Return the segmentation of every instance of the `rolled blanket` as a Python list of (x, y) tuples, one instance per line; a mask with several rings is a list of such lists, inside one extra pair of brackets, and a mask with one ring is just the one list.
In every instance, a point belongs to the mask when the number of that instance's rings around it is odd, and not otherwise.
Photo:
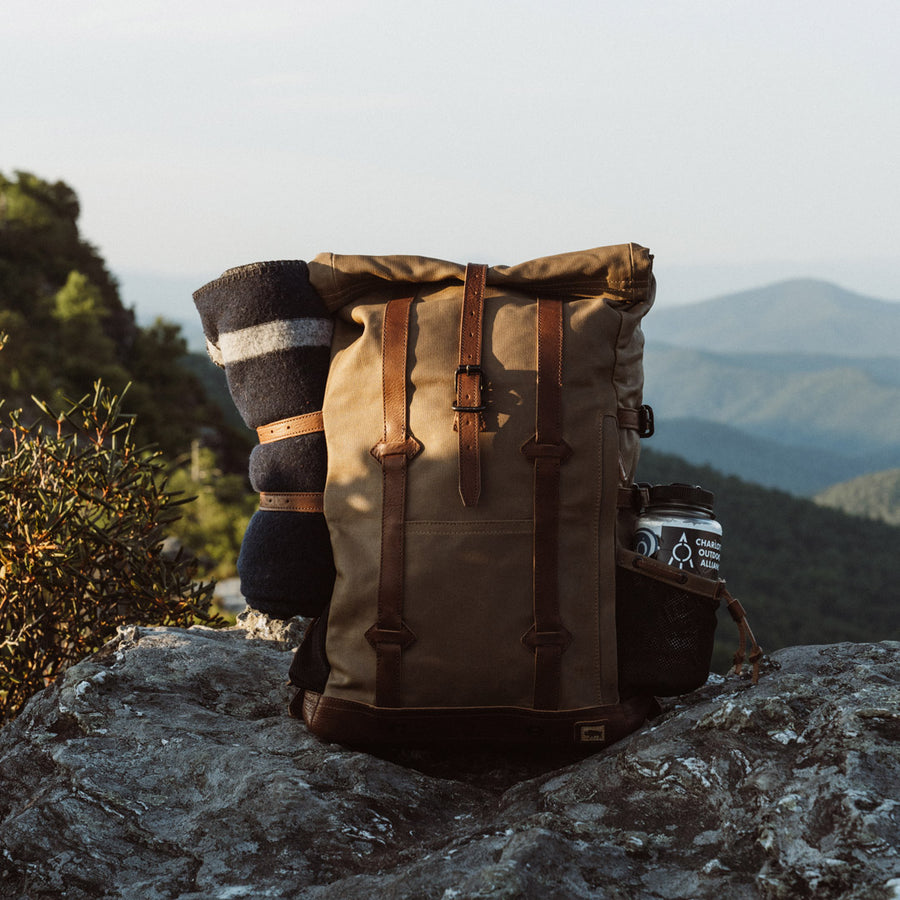
[(330, 598), (335, 575), (329, 535), (318, 499), (324, 490), (327, 460), (325, 438), (315, 414), (321, 412), (329, 362), (333, 323), (324, 305), (309, 283), (307, 264), (300, 260), (254, 263), (229, 270), (193, 294), (212, 359), (225, 370), (231, 396), (246, 425), (259, 431), (261, 442), (251, 453), (249, 472), (253, 489), (261, 493), (261, 508), (253, 516), (243, 538), (238, 564), (242, 592), (250, 606), (274, 617), (317, 616)]

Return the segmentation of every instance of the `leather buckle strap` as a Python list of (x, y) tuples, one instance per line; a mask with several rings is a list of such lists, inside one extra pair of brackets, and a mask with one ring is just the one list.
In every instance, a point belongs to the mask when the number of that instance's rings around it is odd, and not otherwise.
[(562, 438), (562, 383), (563, 309), (561, 301), (539, 298), (537, 320), (537, 377), (536, 432), (520, 449), (534, 465), (533, 598), (534, 623), (522, 639), (522, 643), (534, 653), (534, 709), (559, 709), (562, 655), (571, 641), (571, 635), (561, 621), (559, 605), (559, 541), (560, 467), (573, 451)]
[(644, 404), (637, 409), (623, 408), (618, 409), (617, 416), (619, 427), (625, 429), (636, 430), (640, 438), (650, 438), (655, 432), (655, 426), (653, 410), (651, 406)]
[(305, 513), (324, 513), (324, 492), (260, 492), (259, 497), (259, 506), (260, 510), (277, 511), (285, 511)]
[(260, 443), (263, 444), (296, 436), (320, 432), (324, 431), (323, 415), (321, 410), (295, 416), (260, 426), (256, 429)]
[[(484, 385), (484, 378), (483, 371), (479, 365), (461, 365), (457, 367), (455, 381), (455, 393), (458, 401), (452, 405), (452, 409), (457, 412), (475, 413), (483, 411), (486, 407), (483, 401)], [(461, 390), (460, 379), (460, 375), (473, 376), (478, 376), (478, 388), (477, 392), (480, 402), (476, 405), (459, 405), (459, 399), (464, 391)]]
[(402, 652), (416, 637), (403, 621), (405, 510), (406, 478), (408, 464), (422, 448), (409, 432), (407, 404), (407, 351), (410, 311), (414, 297), (390, 300), (385, 307), (382, 341), (383, 437), (369, 452), (381, 464), (383, 473), (381, 554), (376, 623), (365, 633), (376, 654), (375, 705), (382, 707), (400, 707), (402, 699)]
[(466, 269), (463, 303), (460, 322), (459, 364), (456, 370), (454, 387), (455, 401), (452, 408), (456, 413), (454, 426), (458, 433), (459, 492), (465, 506), (477, 506), (481, 490), (480, 451), (480, 435), (483, 425), (480, 413), (484, 410), (484, 378), (481, 366), (484, 295), (487, 265), (469, 263)]

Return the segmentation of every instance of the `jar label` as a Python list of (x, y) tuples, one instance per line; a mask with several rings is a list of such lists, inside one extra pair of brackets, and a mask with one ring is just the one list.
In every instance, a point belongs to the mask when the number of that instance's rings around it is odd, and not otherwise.
[(706, 577), (716, 577), (719, 570), (721, 547), (721, 540), (718, 534), (705, 530), (686, 528), (682, 526), (639, 527), (634, 536), (634, 548), (636, 552), (675, 567)]

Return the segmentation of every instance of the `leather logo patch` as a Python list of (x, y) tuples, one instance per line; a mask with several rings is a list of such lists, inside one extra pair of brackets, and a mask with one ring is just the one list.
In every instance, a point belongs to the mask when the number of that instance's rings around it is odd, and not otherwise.
[(605, 742), (605, 722), (584, 722), (576, 723), (576, 738), (578, 742), (584, 743), (595, 742), (600, 743)]

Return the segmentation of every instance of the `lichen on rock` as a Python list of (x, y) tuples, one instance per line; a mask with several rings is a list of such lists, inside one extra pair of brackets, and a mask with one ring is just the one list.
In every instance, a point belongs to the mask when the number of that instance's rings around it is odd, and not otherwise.
[(483, 751), (406, 750), (377, 756), (319, 742), (286, 713), (290, 654), (303, 629), (248, 614), (232, 629), (129, 628), (38, 696), (0, 734), (0, 898), (32, 898), (320, 898), (637, 897), (660, 898), (887, 898), (900, 896), (900, 699), (900, 642), (795, 647), (775, 653), (758, 686), (736, 677), (716, 678), (692, 695), (669, 702), (662, 715), (638, 733), (594, 756), (579, 759)]

